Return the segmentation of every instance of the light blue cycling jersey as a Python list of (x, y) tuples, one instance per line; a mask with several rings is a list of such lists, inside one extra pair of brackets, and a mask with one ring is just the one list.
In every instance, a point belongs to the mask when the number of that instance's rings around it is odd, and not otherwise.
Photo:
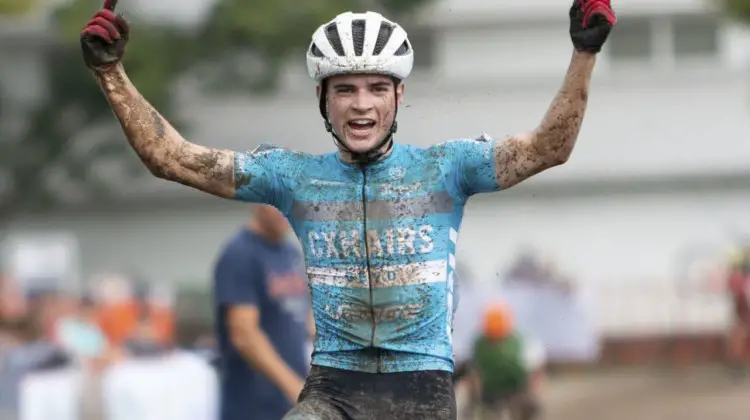
[(342, 161), (337, 153), (312, 155), (264, 145), (251, 152), (236, 154), (237, 200), (273, 205), (287, 216), (304, 249), (317, 331), (312, 360), (314, 365), (366, 372), (391, 372), (433, 370), (453, 371), (451, 334), (453, 313), (453, 275), (458, 234), (466, 201), (473, 194), (498, 190), (493, 161), (494, 142), (484, 137), (479, 139), (449, 141), (426, 149), (396, 144), (387, 158), (364, 167)]

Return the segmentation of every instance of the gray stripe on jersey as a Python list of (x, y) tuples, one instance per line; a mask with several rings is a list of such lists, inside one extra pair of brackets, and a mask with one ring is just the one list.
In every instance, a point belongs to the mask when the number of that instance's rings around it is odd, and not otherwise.
[[(446, 191), (440, 191), (426, 195), (426, 196), (367, 202), (367, 220), (396, 220), (404, 218), (420, 218), (435, 214), (450, 213), (453, 209), (453, 199)], [(359, 221), (363, 219), (363, 202), (326, 202), (294, 201), (290, 217), (295, 220), (317, 222), (342, 221)]]

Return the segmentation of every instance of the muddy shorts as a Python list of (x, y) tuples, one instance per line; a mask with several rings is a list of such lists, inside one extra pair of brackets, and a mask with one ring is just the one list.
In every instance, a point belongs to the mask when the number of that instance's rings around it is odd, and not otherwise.
[(455, 420), (457, 416), (452, 374), (445, 371), (429, 371), (386, 373), (380, 374), (350, 371), (318, 366), (312, 366), (304, 388), (295, 407), (282, 420)]

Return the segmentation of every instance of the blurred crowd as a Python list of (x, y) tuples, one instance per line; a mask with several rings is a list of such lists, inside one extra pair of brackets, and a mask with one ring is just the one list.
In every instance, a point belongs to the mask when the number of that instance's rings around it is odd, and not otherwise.
[[(14, 418), (18, 409), (19, 391), (22, 379), (29, 373), (73, 367), (95, 374), (126, 360), (166, 352), (176, 346), (174, 309), (170, 298), (152, 287), (140, 286), (126, 278), (113, 276), (101, 279), (88, 293), (77, 294), (46, 288), (42, 289), (24, 288), (11, 278), (0, 278), (0, 412), (7, 418)], [(211, 348), (210, 336), (196, 337), (194, 345)]]
[[(186, 350), (211, 364), (215, 373), (219, 366), (212, 319), (201, 319), (197, 304), (210, 305), (211, 296), (197, 295), (181, 305), (175, 291), (122, 274), (105, 274), (92, 280), (85, 293), (73, 293), (49, 287), (34, 287), (7, 277), (0, 277), (0, 420), (18, 420), (20, 392), (24, 378), (34, 373), (57, 371), (71, 366), (93, 378), (112, 367), (180, 350)], [(494, 404), (475, 389), (482, 378), (477, 361), (477, 343), (487, 339), (491, 345), (479, 350), (493, 364), (498, 357), (506, 364), (519, 367), (516, 377), (508, 378), (509, 390), (499, 386), (501, 393), (515, 392), (536, 383), (539, 370), (560, 355), (596, 359), (599, 347), (588, 347), (600, 338), (596, 333), (576, 333), (584, 318), (577, 318), (577, 288), (574, 280), (550, 259), (541, 257), (539, 253), (528, 250), (522, 252), (494, 279), (478, 279), (466, 264), (458, 265), (459, 302), (454, 321), (454, 349), (457, 365), (457, 395), (461, 406), (471, 410)], [(728, 260), (728, 270), (721, 276), (735, 305), (736, 317), (727, 337), (727, 359), (742, 371), (741, 360), (750, 325), (747, 291), (750, 280), (750, 248), (743, 248)], [(101, 383), (93, 380), (83, 392), (86, 396), (101, 400)], [(534, 351), (505, 352), (504, 348), (518, 340)], [(536, 396), (531, 400), (524, 397), (520, 401), (522, 410), (535, 410)], [(499, 318), (486, 310), (503, 301), (505, 313)], [(539, 316), (542, 311), (552, 317), (569, 319), (570, 323), (563, 325)], [(565, 337), (560, 338), (553, 332), (565, 329)], [(577, 339), (580, 345), (568, 353)], [(559, 302), (567, 302), (572, 306), (568, 309)], [(495, 373), (491, 377), (496, 379), (502, 376)], [(539, 386), (533, 385), (534, 395)]]

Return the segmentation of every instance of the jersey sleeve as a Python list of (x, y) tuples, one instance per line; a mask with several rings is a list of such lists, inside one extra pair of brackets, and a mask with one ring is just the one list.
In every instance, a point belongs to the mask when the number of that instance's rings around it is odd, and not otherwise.
[(462, 195), (467, 198), (475, 194), (496, 191), (501, 189), (497, 182), (495, 168), (494, 151), (496, 142), (483, 134), (480, 138), (453, 141), (449, 143), (454, 161), (454, 170), (455, 184)]
[(264, 144), (251, 151), (235, 153), (235, 198), (240, 201), (258, 204), (272, 205), (284, 213), (290, 201), (287, 182), (290, 173), (297, 169), (300, 164), (293, 151), (268, 144)]

